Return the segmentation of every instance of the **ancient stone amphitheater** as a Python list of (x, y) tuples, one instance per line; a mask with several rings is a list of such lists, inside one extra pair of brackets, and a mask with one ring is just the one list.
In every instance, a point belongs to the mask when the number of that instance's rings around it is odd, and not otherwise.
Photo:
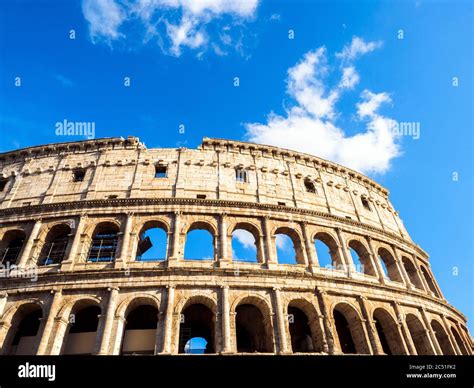
[[(201, 337), (207, 342), (205, 352), (221, 354), (265, 353), (284, 354), (399, 354), (420, 355), (472, 354), (473, 345), (463, 315), (445, 300), (431, 272), (427, 253), (414, 243), (388, 199), (388, 191), (362, 174), (317, 157), (274, 147), (205, 137), (198, 149), (148, 149), (136, 138), (110, 138), (38, 146), (0, 154), (0, 254), (2, 274), (0, 281), (0, 345), (2, 354), (175, 354), (189, 352), (189, 339)], [(185, 259), (184, 252), (188, 234), (195, 230), (206, 230), (212, 235), (214, 256), (205, 260)], [(254, 263), (233, 258), (232, 240), (236, 230), (247, 230), (255, 240), (256, 258)], [(166, 257), (142, 261), (142, 254), (152, 245), (146, 233), (151, 228), (161, 228), (166, 234)], [(296, 260), (293, 264), (279, 262), (276, 235), (287, 235), (293, 242)], [(330, 257), (330, 264), (323, 264), (315, 245), (324, 243)]]

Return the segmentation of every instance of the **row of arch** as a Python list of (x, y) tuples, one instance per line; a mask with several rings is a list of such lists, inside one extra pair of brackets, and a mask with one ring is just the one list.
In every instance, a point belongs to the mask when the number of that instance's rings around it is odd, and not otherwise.
[[(407, 283), (413, 288), (432, 292), (435, 296), (442, 297), (429, 269), (406, 255), (402, 254), (399, 260), (390, 249), (381, 245), (373, 254), (368, 244), (357, 238), (349, 238), (346, 247), (350, 257), (345, 257), (336, 237), (325, 231), (316, 232), (311, 238), (311, 244), (308, 248), (299, 233), (293, 228), (282, 226), (274, 228), (271, 232), (270, 243), (264, 241), (263, 234), (257, 226), (250, 222), (236, 222), (227, 233), (231, 236), (231, 259), (237, 261), (263, 263), (273, 257), (278, 264), (298, 264), (307, 265), (309, 261), (316, 261), (319, 267), (345, 270), (350, 267), (365, 275), (387, 279), (399, 283)], [(82, 243), (82, 258), (88, 262), (112, 262), (120, 255), (121, 244), (129, 244), (131, 249), (127, 249), (132, 261), (165, 260), (171, 256), (181, 256), (185, 259), (215, 260), (227, 254), (224, 243), (218, 239), (218, 233), (210, 223), (203, 221), (192, 222), (184, 232), (184, 252), (178, 252), (177, 243), (170, 230), (170, 225), (160, 219), (144, 222), (131, 243), (123, 236), (118, 223), (108, 221), (98, 222), (90, 234), (85, 233)], [(69, 255), (75, 236), (69, 223), (58, 223), (40, 233), (35, 261), (40, 266), (62, 263)], [(24, 230), (14, 229), (5, 233), (0, 244), (0, 259), (3, 266), (17, 264), (27, 240)]]
[[(304, 299), (294, 299), (288, 303), (286, 309), (287, 327), (292, 353), (327, 353), (328, 338), (332, 337), (335, 353), (350, 354), (372, 354), (364, 322), (358, 310), (348, 303), (339, 301), (331, 310), (332, 334), (328, 335), (321, 323), (321, 317), (311, 303)], [(426, 329), (422, 319), (413, 313), (406, 314), (403, 325), (385, 308), (379, 307), (373, 310), (374, 336), (380, 349), (379, 354), (397, 355), (410, 354), (426, 355), (435, 354), (451, 355), (456, 354), (471, 354), (455, 326), (447, 327), (435, 317), (429, 323), (430, 327)], [(160, 307), (154, 297), (136, 297), (126, 304), (118, 306), (115, 318), (121, 324), (116, 333), (116, 338), (111, 338), (109, 350), (112, 354), (155, 354), (161, 352), (160, 343), (163, 335), (164, 320), (159, 311)], [(97, 354), (104, 325), (100, 318), (103, 312), (99, 302), (90, 298), (77, 301), (68, 308), (63, 307), (58, 314), (56, 332), (51, 333), (57, 349), (50, 354)], [(174, 314), (179, 321), (178, 336), (174, 353), (217, 353), (220, 332), (217, 328), (219, 321), (216, 303), (210, 298), (203, 296), (194, 296), (176, 304)], [(234, 353), (275, 353), (278, 334), (274, 330), (273, 315), (269, 306), (261, 299), (254, 296), (247, 296), (239, 300), (231, 309), (235, 342)], [(3, 341), (2, 354), (23, 355), (37, 353), (42, 334), (42, 323), (46, 321), (41, 305), (33, 301), (23, 303), (11, 314), (8, 310), (4, 315), (2, 325), (8, 329)], [(414, 346), (415, 353), (407, 348), (401, 327), (407, 327), (409, 340)], [(429, 335), (430, 330), (434, 333), (439, 350), (435, 351)], [(68, 316), (67, 321), (61, 316), (65, 312)]]

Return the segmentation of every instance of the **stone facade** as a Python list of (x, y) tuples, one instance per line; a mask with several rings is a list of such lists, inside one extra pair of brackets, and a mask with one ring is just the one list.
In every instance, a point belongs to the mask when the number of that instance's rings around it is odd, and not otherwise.
[[(2, 354), (60, 354), (67, 353), (126, 354), (127, 341), (135, 345), (147, 337), (153, 344), (143, 345), (149, 354), (175, 354), (183, 351), (183, 336), (187, 329), (208, 340), (208, 352), (226, 354), (245, 352), (340, 354), (472, 354), (473, 345), (464, 316), (445, 300), (431, 272), (427, 254), (413, 242), (388, 198), (388, 191), (360, 173), (310, 155), (258, 144), (206, 138), (198, 149), (148, 149), (136, 138), (111, 138), (33, 147), (0, 154), (0, 249), (4, 265), (12, 265), (0, 280), (0, 345)], [(166, 260), (145, 262), (136, 259), (141, 232), (152, 226), (162, 228), (167, 234)], [(188, 231), (205, 228), (214, 238), (214, 257), (209, 260), (184, 260), (183, 255)], [(232, 233), (237, 229), (248, 230), (256, 239), (257, 263), (238, 262), (232, 258)], [(104, 228), (116, 231), (111, 260), (91, 260), (91, 246)], [(151, 329), (141, 329), (139, 338), (133, 338), (130, 315), (143, 305), (156, 316)], [(275, 236), (280, 233), (290, 236), (296, 252), (296, 264), (279, 264)], [(57, 231), (61, 229), (64, 247), (60, 261), (42, 261), (44, 251)], [(86, 319), (87, 314), (97, 317), (97, 325), (75, 338), (74, 319)], [(333, 266), (320, 266), (314, 243), (316, 239), (328, 245)], [(361, 266), (355, 263), (349, 249), (356, 250)]]

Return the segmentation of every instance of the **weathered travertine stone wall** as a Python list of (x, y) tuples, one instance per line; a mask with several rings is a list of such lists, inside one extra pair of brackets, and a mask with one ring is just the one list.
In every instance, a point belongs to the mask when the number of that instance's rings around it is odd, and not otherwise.
[[(248, 330), (258, 334), (253, 341), (258, 351), (277, 353), (300, 352), (297, 336), (307, 329), (305, 351), (334, 354), (353, 352), (365, 354), (472, 354), (472, 341), (463, 315), (446, 302), (431, 272), (427, 254), (411, 240), (398, 214), (388, 199), (388, 191), (367, 177), (344, 167), (312, 156), (272, 147), (248, 143), (206, 138), (198, 149), (147, 149), (137, 138), (129, 137), (46, 145), (0, 154), (0, 251), (4, 256), (15, 236), (25, 236), (15, 261), (18, 267), (5, 272), (0, 282), (0, 344), (4, 354), (15, 353), (22, 320), (33, 312), (40, 311), (42, 316), (36, 336), (31, 339), (30, 353), (61, 354), (66, 352), (72, 318), (84, 307), (98, 306), (100, 315), (91, 352), (95, 354), (119, 354), (123, 352), (127, 318), (133, 309), (142, 305), (151, 306), (158, 312), (152, 353), (174, 354), (182, 351), (182, 339), (186, 326), (183, 317), (193, 324), (204, 317), (188, 308), (198, 304), (209, 312), (208, 327), (199, 329), (212, 345), (212, 352), (233, 354), (244, 349), (238, 342), (242, 325), (249, 325)], [(158, 226), (167, 232), (167, 254), (163, 261), (147, 262), (136, 260), (139, 235), (150, 226)], [(183, 259), (187, 233), (195, 228), (208, 230), (214, 238), (214, 256), (211, 260), (193, 261)], [(94, 262), (88, 259), (93, 236), (102, 225), (116, 227), (118, 243), (113, 260)], [(239, 262), (232, 259), (232, 232), (238, 228), (248, 230), (255, 237), (258, 263)], [(41, 263), (41, 253), (58, 227), (69, 228), (64, 258), (58, 263)], [(279, 233), (287, 234), (293, 240), (297, 263), (292, 265), (278, 263), (275, 236)], [(330, 249), (334, 265), (328, 269), (320, 265), (314, 245), (315, 240), (323, 241)], [(305, 321), (296, 330), (292, 320), (296, 315)], [(350, 248), (357, 252), (361, 263), (355, 263)]]

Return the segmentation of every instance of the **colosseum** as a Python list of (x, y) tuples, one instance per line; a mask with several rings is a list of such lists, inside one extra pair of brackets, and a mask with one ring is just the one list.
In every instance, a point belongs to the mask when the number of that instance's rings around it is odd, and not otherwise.
[[(388, 190), (362, 174), (318, 157), (269, 146), (205, 137), (198, 149), (176, 148), (148, 149), (137, 137), (98, 139), (36, 146), (0, 154), (0, 255), (2, 276), (0, 280), (0, 345), (2, 354), (45, 355), (78, 354), (113, 355), (186, 353), (190, 338), (205, 338), (207, 354), (277, 354), (464, 355), (473, 353), (473, 343), (463, 315), (445, 300), (429, 266), (428, 254), (413, 242), (388, 198)], [(203, 260), (186, 258), (185, 249), (188, 235), (196, 230), (210, 232), (214, 255)], [(256, 257), (254, 261), (237, 260), (231, 247), (237, 229), (253, 235)], [(151, 227), (164, 231), (164, 257), (144, 261), (141, 256), (153, 244), (145, 235)], [(277, 235), (286, 235), (293, 244), (295, 263), (282, 263), (278, 258)], [(323, 264), (316, 245), (325, 245), (330, 262)]]

